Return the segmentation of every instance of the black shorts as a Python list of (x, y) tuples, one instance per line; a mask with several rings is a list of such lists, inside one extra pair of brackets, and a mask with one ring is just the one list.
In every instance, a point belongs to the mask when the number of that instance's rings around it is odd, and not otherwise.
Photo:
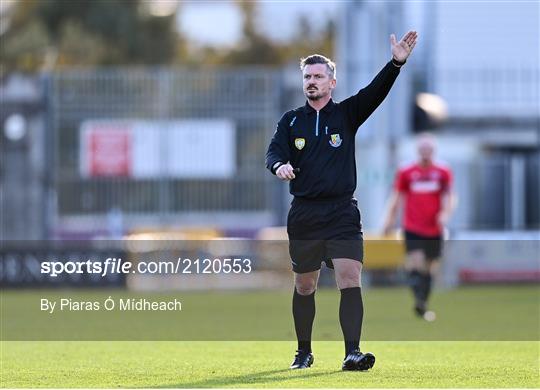
[(443, 240), (441, 235), (433, 237), (429, 237), (421, 235), (405, 230), (405, 245), (407, 253), (418, 250), (422, 250), (425, 256), (426, 260), (432, 261), (437, 259), (441, 257), (443, 246)]
[(289, 252), (291, 257), (293, 271), (298, 274), (320, 270), (323, 260), (329, 268), (333, 268), (332, 259), (339, 258), (347, 258), (363, 262), (363, 237), (360, 213), (357, 206), (357, 200), (348, 196), (339, 199), (329, 200), (307, 200), (296, 198), (292, 202), (287, 221), (287, 230), (289, 237)]

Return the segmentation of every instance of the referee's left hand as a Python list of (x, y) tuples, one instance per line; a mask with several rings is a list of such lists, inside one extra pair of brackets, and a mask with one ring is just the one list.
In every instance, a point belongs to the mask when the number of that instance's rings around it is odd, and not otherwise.
[(416, 44), (418, 35), (416, 31), (409, 31), (403, 36), (398, 43), (394, 34), (391, 34), (390, 39), (391, 47), (391, 51), (394, 59), (400, 62), (405, 62), (411, 53), (414, 48)]

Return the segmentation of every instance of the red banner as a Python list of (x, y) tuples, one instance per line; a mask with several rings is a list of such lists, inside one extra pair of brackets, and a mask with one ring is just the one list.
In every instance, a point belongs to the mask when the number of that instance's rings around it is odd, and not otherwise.
[(87, 136), (87, 161), (88, 173), (91, 177), (114, 176), (119, 176), (126, 177), (131, 176), (131, 163), (132, 147), (131, 130), (128, 128), (122, 128), (118, 126), (100, 126), (89, 129)]

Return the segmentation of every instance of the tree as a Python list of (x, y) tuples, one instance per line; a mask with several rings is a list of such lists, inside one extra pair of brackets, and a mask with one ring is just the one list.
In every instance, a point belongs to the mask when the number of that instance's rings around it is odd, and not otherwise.
[(255, 64), (276, 64), (280, 63), (279, 46), (272, 42), (257, 30), (255, 21), (256, 3), (248, 0), (241, 0), (237, 2), (242, 12), (244, 20), (243, 25), (243, 39), (239, 47), (231, 50), (223, 56), (221, 62), (228, 64), (240, 64), (244, 65)]
[(324, 55), (333, 58), (335, 45), (335, 25), (333, 21), (329, 20), (324, 28), (319, 31), (314, 31), (307, 16), (301, 16), (298, 22), (298, 26), (295, 35), (283, 50), (285, 58), (292, 59), (290, 58), (299, 59), (308, 55), (316, 53)]
[(53, 65), (56, 67), (78, 65), (143, 64), (169, 64), (175, 56), (181, 41), (175, 28), (175, 15), (161, 16), (154, 16), (147, 11), (144, 0), (48, 0), (44, 1), (24, 0), (16, 3), (10, 17), (9, 26), (1, 37), (2, 43), (0, 50), (3, 65), (8, 69), (36, 70), (42, 67), (47, 58), (54, 57)]
[(222, 50), (205, 47), (198, 51), (198, 61), (203, 64), (262, 65), (281, 65), (291, 61), (295, 61), (306, 55), (317, 52), (329, 56), (333, 56), (334, 50), (335, 24), (330, 20), (322, 29), (314, 29), (307, 16), (300, 17), (298, 21), (298, 28), (295, 35), (288, 42), (282, 43), (274, 42), (257, 29), (256, 17), (257, 3), (253, 1), (240, 0), (236, 2), (243, 15), (243, 38), (239, 45), (231, 49)]

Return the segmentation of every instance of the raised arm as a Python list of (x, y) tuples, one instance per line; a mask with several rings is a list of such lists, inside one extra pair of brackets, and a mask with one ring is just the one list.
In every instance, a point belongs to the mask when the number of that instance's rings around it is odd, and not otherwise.
[(356, 94), (343, 101), (349, 116), (356, 129), (369, 117), (382, 102), (388, 94), (399, 73), (401, 66), (405, 63), (415, 46), (417, 41), (417, 33), (414, 31), (408, 31), (398, 43), (394, 34), (390, 36), (392, 58), (375, 77), (368, 86), (362, 89)]
[(396, 39), (395, 35), (391, 33), (390, 38), (391, 50), (393, 58), (397, 63), (396, 65), (399, 65), (399, 63), (405, 63), (407, 59), (410, 55), (416, 44), (418, 35), (416, 31), (409, 31), (403, 36), (399, 42)]

